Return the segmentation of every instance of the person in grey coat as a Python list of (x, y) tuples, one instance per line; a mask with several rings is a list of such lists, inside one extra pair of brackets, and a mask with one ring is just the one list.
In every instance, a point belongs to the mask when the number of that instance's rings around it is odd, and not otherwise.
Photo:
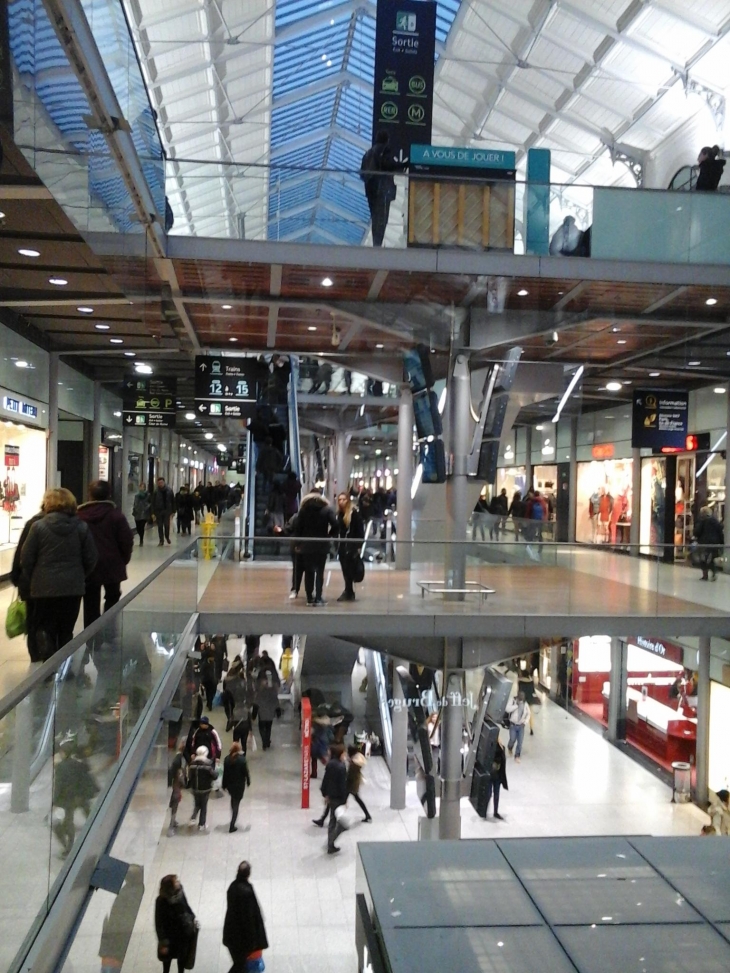
[(72, 639), (86, 585), (86, 580), (95, 567), (98, 556), (90, 528), (76, 516), (77, 505), (73, 495), (68, 489), (58, 488), (46, 491), (43, 500), (43, 516), (32, 525), (21, 552), (22, 585), (29, 593), (31, 610), (28, 620), (28, 643), (35, 646), (38, 661), (45, 661)]
[(278, 690), (270, 672), (263, 672), (257, 681), (255, 702), (262, 742), (263, 750), (269, 749), (271, 745), (271, 732), (273, 721), (278, 714)]

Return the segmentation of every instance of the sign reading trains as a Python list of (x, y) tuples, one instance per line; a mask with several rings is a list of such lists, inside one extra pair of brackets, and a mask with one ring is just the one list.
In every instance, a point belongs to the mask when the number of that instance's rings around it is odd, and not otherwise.
[(686, 440), (688, 424), (688, 392), (653, 390), (635, 390), (633, 401), (632, 430), (632, 447), (657, 449), (668, 448), (684, 448)]
[(392, 151), (399, 162), (406, 162), (409, 156), (411, 143), (429, 143), (431, 138), (435, 47), (436, 11), (437, 3), (425, 0), (379, 0), (377, 6), (373, 112), (373, 141), (380, 130), (388, 131)]
[(216, 417), (240, 418), (249, 419), (255, 415), (259, 378), (261, 367), (254, 358), (234, 357), (197, 356), (195, 362), (195, 410), (198, 414)]

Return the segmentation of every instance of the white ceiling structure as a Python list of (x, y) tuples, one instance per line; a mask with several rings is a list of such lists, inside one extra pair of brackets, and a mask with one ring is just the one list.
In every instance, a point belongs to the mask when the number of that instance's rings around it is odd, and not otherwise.
[[(175, 232), (203, 236), (292, 239), (350, 243), (363, 241), (368, 229), (355, 168), (369, 139), (375, 4), (367, 0), (152, 0), (124, 0), (169, 158), (168, 193), (175, 217)], [(440, 5), (432, 140), (437, 144), (474, 145), (516, 149), (521, 163), (529, 146), (551, 148), (553, 182), (595, 185), (636, 185), (627, 164), (614, 161), (616, 151), (641, 161), (698, 112), (706, 115), (707, 142), (724, 144), (724, 95), (730, 81), (730, 0), (443, 0)]]

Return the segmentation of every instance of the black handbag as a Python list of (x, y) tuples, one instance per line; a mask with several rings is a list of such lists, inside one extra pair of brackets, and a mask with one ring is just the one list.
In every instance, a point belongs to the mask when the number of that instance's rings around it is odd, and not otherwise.
[(352, 557), (350, 570), (352, 581), (356, 583), (360, 583), (364, 580), (365, 570), (364, 562), (358, 552)]

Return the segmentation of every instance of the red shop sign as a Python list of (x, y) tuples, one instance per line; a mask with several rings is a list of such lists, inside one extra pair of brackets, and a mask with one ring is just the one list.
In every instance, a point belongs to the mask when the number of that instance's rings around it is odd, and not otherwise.
[(603, 460), (612, 459), (615, 454), (615, 447), (613, 443), (607, 443), (603, 444), (597, 444), (592, 446), (592, 457), (596, 460)]
[(301, 702), (302, 748), (302, 774), (301, 805), (302, 809), (308, 809), (310, 805), (311, 748), (312, 709), (310, 699), (305, 696)]

